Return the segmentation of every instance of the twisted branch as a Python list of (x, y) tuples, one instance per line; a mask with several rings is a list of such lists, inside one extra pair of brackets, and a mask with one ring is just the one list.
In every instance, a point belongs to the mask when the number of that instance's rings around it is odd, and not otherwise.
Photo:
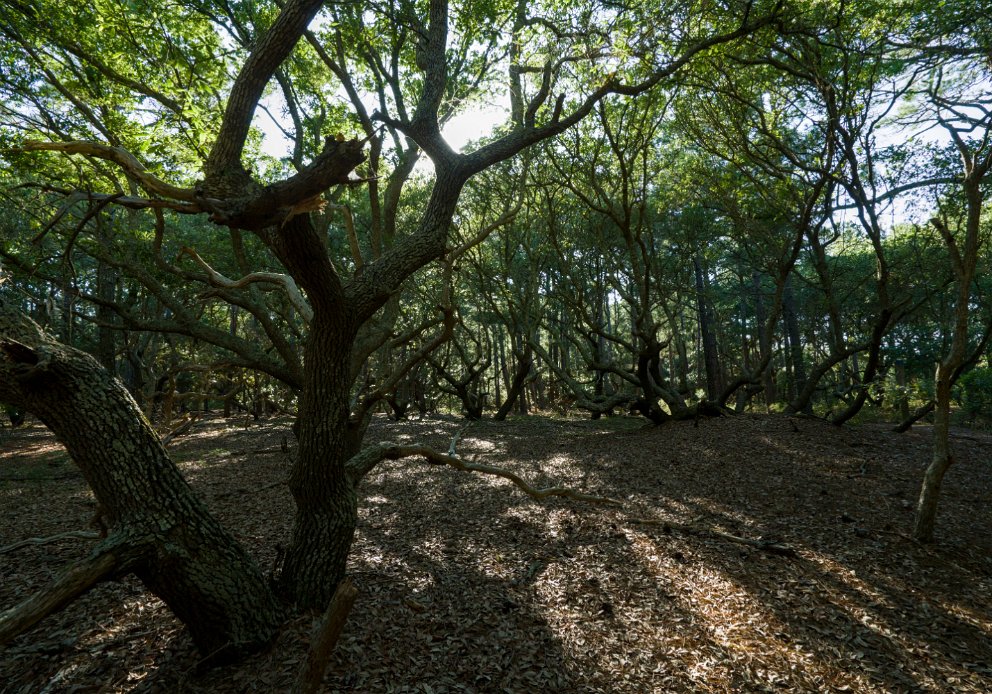
[(445, 454), (427, 446), (417, 444), (407, 445), (386, 442), (375, 445), (365, 449), (350, 459), (346, 465), (347, 473), (355, 483), (359, 481), (378, 464), (385, 460), (396, 460), (407, 457), (418, 456), (422, 457), (432, 464), (446, 465), (462, 471), (486, 474), (507, 479), (529, 496), (538, 501), (557, 496), (579, 501), (594, 503), (600, 503), (619, 506), (622, 502), (611, 498), (584, 493), (565, 487), (553, 487), (541, 488), (535, 487), (513, 472), (505, 468), (465, 460), (455, 455)]
[(190, 257), (207, 272), (210, 281), (213, 286), (226, 289), (238, 289), (253, 283), (270, 283), (279, 285), (284, 289), (290, 302), (303, 318), (305, 322), (309, 325), (313, 317), (313, 311), (304, 298), (295, 281), (287, 274), (268, 272), (255, 272), (247, 275), (238, 280), (231, 280), (215, 270), (192, 249), (184, 246), (180, 249), (179, 257), (186, 255)]

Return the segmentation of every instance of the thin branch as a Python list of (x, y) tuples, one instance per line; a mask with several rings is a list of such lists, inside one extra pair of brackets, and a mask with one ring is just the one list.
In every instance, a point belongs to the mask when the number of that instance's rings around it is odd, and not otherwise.
[(611, 498), (582, 493), (566, 487), (557, 487), (537, 488), (527, 482), (515, 473), (505, 468), (464, 460), (458, 457), (441, 453), (434, 449), (423, 445), (405, 445), (394, 443), (381, 443), (365, 449), (350, 459), (346, 465), (347, 472), (354, 482), (358, 482), (379, 463), (385, 460), (396, 460), (407, 457), (419, 456), (425, 458), (429, 463), (446, 465), (462, 471), (482, 473), (507, 479), (529, 496), (539, 501), (554, 496), (593, 503), (600, 503), (620, 506), (621, 502)]
[(224, 289), (238, 289), (254, 283), (262, 282), (276, 284), (283, 288), (292, 304), (307, 324), (311, 322), (313, 315), (313, 310), (307, 303), (293, 278), (286, 274), (267, 272), (259, 272), (251, 273), (238, 280), (231, 280), (215, 270), (194, 251), (188, 247), (182, 247), (179, 256), (188, 255), (207, 272), (212, 285)]

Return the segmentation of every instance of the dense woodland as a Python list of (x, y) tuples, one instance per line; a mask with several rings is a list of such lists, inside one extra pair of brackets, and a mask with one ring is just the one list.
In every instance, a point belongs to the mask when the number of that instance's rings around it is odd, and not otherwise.
[[(104, 580), (132, 574), (183, 623), (204, 659), (235, 660), (267, 646), (293, 610), (324, 609), (345, 577), (366, 478), (383, 463), (409, 457), (509, 480), (516, 486), (492, 493), (566, 498), (575, 508), (616, 503), (610, 487), (540, 486), (527, 470), (461, 456), (458, 428), (443, 445), (392, 436), (406, 420), (442, 415), (510, 423), (527, 414), (643, 423), (664, 430), (675, 423), (776, 415), (839, 426), (932, 427), (929, 464), (914, 481), (913, 517), (899, 530), (920, 543), (942, 542), (941, 484), (955, 473), (951, 425), (986, 426), (992, 414), (992, 312), (987, 191), (992, 160), (992, 6), (972, 0), (877, 2), (865, 0), (695, 0), (616, 2), (226, 0), (52, 2), (48, 0), (0, 0), (0, 398), (13, 425), (34, 416), (59, 438), (96, 498), (100, 541), (50, 583), (0, 615), (0, 644), (11, 641)], [(165, 446), (211, 413), (251, 423), (291, 418), (291, 529), (271, 578), (188, 484)], [(466, 115), (477, 120), (471, 142), (453, 148), (449, 132)]]

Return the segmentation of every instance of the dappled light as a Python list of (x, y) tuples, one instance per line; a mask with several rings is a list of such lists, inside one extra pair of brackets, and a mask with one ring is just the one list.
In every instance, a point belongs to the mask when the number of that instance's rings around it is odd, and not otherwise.
[(976, 0), (650, 0), (376, 0), (170, 0), (0, 0), (0, 545), (0, 694), (75, 692), (362, 694), (772, 692), (992, 692), (992, 12)]
[[(926, 689), (982, 692), (992, 685), (992, 616), (987, 605), (990, 508), (968, 500), (992, 495), (983, 462), (992, 452), (992, 438), (983, 438), (959, 461), (961, 478), (947, 493), (957, 539), (940, 549), (917, 546), (904, 536), (910, 513), (890, 493), (897, 486), (911, 492), (926, 446), (870, 426), (841, 431), (816, 421), (757, 416), (615, 433), (593, 421), (528, 420), (509, 430), (490, 423), (475, 423), (463, 440), (466, 453), (508, 466), (535, 483), (541, 477), (592, 491), (608, 490), (628, 500), (624, 510), (552, 500), (539, 504), (501, 480), (403, 459), (377, 470), (365, 481), (360, 523), (349, 570), (361, 594), (329, 669), (329, 687), (379, 692), (413, 679), (437, 689), (457, 683), (474, 690), (611, 691), (748, 691), (770, 685), (796, 691), (893, 691)], [(101, 588), (53, 621), (50, 638), (13, 644), (14, 660), (0, 658), (0, 676), (16, 682), (103, 681), (171, 687), (181, 682), (222, 692), (258, 676), (277, 689), (290, 680), (304, 652), (310, 621), (294, 620), (283, 631), (273, 651), (232, 672), (195, 674), (196, 653), (164, 607), (131, 582)], [(290, 532), (279, 512), (291, 503), (283, 487), (268, 487), (286, 474), (286, 456), (279, 447), (286, 423), (254, 427), (236, 440), (235, 451), (265, 451), (244, 456), (214, 453), (224, 422), (207, 419), (183, 444), (183, 468), (194, 486), (267, 567), (278, 559), (270, 550)], [(56, 566), (88, 545), (72, 542), (22, 550), (8, 557), (2, 591), (6, 601), (45, 578), (29, 567)], [(16, 536), (82, 527), (89, 509), (51, 500), (46, 505), (47, 528), (9, 527)], [(453, 419), (398, 425), (406, 437), (444, 449), (461, 425)], [(752, 540), (771, 536), (797, 551), (794, 559), (726, 539), (727, 535)], [(15, 518), (30, 519), (23, 497), (8, 497)], [(71, 645), (61, 635), (74, 624), (90, 624)], [(42, 464), (29, 457), (5, 467), (23, 472)], [(371, 436), (395, 435), (397, 425), (379, 422)], [(112, 617), (96, 616), (108, 600), (116, 603)], [(839, 460), (830, 452), (841, 445), (847, 453)], [(38, 429), (31, 429), (24, 441), (37, 441)], [(493, 449), (471, 451), (481, 441)]]

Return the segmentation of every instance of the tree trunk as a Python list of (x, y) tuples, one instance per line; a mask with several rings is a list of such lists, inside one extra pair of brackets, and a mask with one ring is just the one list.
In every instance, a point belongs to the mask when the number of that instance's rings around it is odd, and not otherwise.
[(761, 289), (761, 276), (756, 272), (751, 276), (754, 289), (756, 324), (756, 331), (758, 336), (760, 355), (761, 359), (769, 358), (769, 363), (762, 372), (761, 378), (766, 408), (771, 406), (777, 401), (777, 395), (774, 376), (774, 371), (771, 366), (772, 344), (772, 333), (766, 329), (767, 314)]
[(708, 400), (714, 401), (718, 399), (722, 389), (720, 365), (715, 323), (712, 307), (707, 296), (708, 289), (706, 277), (697, 254), (693, 259), (697, 300), (697, 308), (701, 339), (703, 348)]
[(279, 585), (287, 597), (302, 608), (318, 608), (327, 604), (344, 575), (357, 521), (357, 493), (354, 485), (345, 472), (345, 462), (360, 449), (361, 428), (349, 426), (350, 352), (353, 330), (344, 320), (318, 313), (315, 317), (305, 347), (304, 358), (306, 378), (300, 400), (296, 431), (299, 444), (299, 455), (290, 475), (289, 486), (296, 503), (296, 513), (291, 541), (287, 548)]
[[(806, 385), (806, 377), (803, 350), (797, 316), (795, 296), (792, 286), (791, 276), (785, 282), (782, 310), (788, 342), (788, 361), (791, 368), (792, 380), (790, 391), (790, 399), (794, 399), (796, 395), (802, 392)], [(813, 411), (808, 401), (803, 411), (807, 413)]]
[(527, 378), (531, 371), (533, 362), (530, 344), (525, 346), (524, 351), (516, 353), (517, 366), (512, 383), (509, 388), (506, 401), (502, 403), (494, 417), (495, 421), (504, 421), (512, 409), (517, 399), (523, 391)]
[(922, 542), (929, 542), (933, 540), (938, 499), (943, 478), (952, 462), (949, 445), (950, 404), (953, 368), (945, 359), (937, 368), (935, 387), (935, 399), (933, 437), (933, 449), (931, 462), (926, 471), (917, 505), (913, 536)]
[(63, 444), (91, 487), (111, 534), (93, 556), (102, 552), (130, 556), (118, 566), (124, 572), (133, 571), (154, 595), (160, 597), (188, 628), (199, 651), (215, 658), (234, 657), (267, 645), (281, 620), (281, 611), (258, 566), (195, 497), (128, 391), (91, 356), (50, 339), (13, 307), (0, 301), (0, 397), (30, 410), (53, 431)]

